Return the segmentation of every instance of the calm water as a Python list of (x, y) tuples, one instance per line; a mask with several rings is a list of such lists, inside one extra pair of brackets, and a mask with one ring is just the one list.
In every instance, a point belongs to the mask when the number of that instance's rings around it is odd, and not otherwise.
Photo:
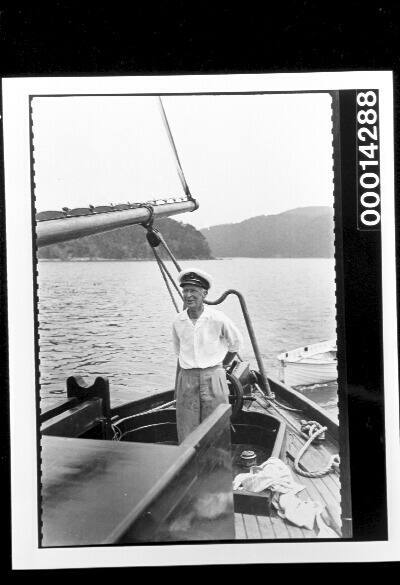
[[(42, 395), (43, 399), (65, 393), (65, 379), (71, 375), (80, 375), (91, 380), (98, 375), (109, 376), (112, 392), (129, 389), (146, 394), (172, 388), (174, 384), (176, 364), (171, 342), (171, 324), (175, 311), (158, 270), (154, 262), (41, 262), (38, 267), (39, 299), (40, 367)], [(335, 337), (335, 308), (334, 263), (333, 259), (258, 259), (236, 258), (181, 263), (183, 267), (195, 265), (214, 275), (214, 286), (209, 299), (217, 298), (226, 288), (236, 288), (244, 294), (257, 336), (267, 372), (277, 377), (278, 368), (277, 355), (281, 351)], [(245, 338), (245, 344), (241, 356), (255, 363), (237, 299), (229, 297), (220, 308), (240, 326)], [(336, 414), (336, 386), (332, 385), (326, 388), (310, 390), (309, 397)]]

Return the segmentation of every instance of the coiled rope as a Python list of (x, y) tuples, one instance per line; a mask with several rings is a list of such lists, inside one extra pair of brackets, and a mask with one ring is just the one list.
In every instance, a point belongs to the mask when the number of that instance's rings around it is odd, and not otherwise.
[[(294, 469), (299, 475), (310, 478), (320, 478), (338, 469), (340, 465), (340, 458), (338, 454), (332, 455), (328, 461), (327, 465), (323, 469), (310, 472), (301, 469), (299, 462), (313, 441), (321, 441), (324, 437), (324, 433), (328, 429), (316, 421), (303, 421), (301, 423), (300, 434), (308, 440), (299, 451), (294, 460)], [(266, 410), (271, 407), (279, 413), (297, 434), (299, 430), (288, 418), (281, 413), (279, 408), (274, 404), (275, 400), (271, 401), (258, 389), (262, 395), (264, 400), (268, 400), (268, 406), (264, 403), (256, 396), (255, 399), (258, 404)]]
[(294, 462), (294, 468), (297, 474), (310, 478), (317, 478), (322, 477), (338, 469), (340, 464), (340, 458), (338, 454), (332, 455), (329, 460), (327, 465), (323, 469), (315, 471), (306, 471), (300, 468), (299, 462), (313, 441), (317, 440), (320, 436), (324, 435), (327, 428), (314, 421), (309, 421), (304, 425), (302, 425), (302, 429), (307, 425), (310, 430), (308, 439), (296, 456)]

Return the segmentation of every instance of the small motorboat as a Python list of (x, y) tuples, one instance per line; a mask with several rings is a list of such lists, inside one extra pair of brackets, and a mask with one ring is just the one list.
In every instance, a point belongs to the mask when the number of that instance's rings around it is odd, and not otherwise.
[(303, 386), (313, 384), (324, 384), (333, 381), (337, 379), (337, 354), (336, 339), (332, 339), (301, 347), (287, 352), (283, 352), (278, 355), (278, 359), (280, 363), (279, 373), (279, 377), (281, 381), (290, 386)]

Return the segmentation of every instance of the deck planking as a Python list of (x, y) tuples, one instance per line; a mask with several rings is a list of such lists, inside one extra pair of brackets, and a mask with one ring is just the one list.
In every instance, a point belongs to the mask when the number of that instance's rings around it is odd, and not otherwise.
[[(300, 459), (300, 466), (302, 466), (308, 471), (317, 471), (326, 467), (329, 461), (330, 454), (328, 453), (325, 459), (320, 458), (321, 453), (319, 449), (321, 445), (314, 446), (312, 443), (307, 450), (308, 456), (307, 464), (305, 466), (305, 456)], [(319, 478), (331, 494), (334, 499), (340, 502), (340, 479), (336, 470)], [(292, 435), (292, 441), (288, 445), (287, 453), (293, 466), (294, 460), (298, 452), (304, 444), (304, 439)]]
[(327, 488), (323, 481), (324, 478), (307, 478), (296, 473), (292, 467), (290, 459), (288, 463), (292, 470), (295, 481), (305, 486), (305, 490), (299, 491), (299, 497), (304, 500), (311, 500), (319, 502), (324, 506), (327, 514), (330, 519), (329, 524), (340, 536), (341, 530), (341, 514), (340, 499), (335, 498)]
[[(319, 444), (311, 443), (303, 455), (300, 460), (300, 466), (302, 466), (308, 471), (313, 471), (325, 468), (328, 464), (330, 459), (334, 452), (330, 452), (326, 449), (323, 449), (323, 446)], [(288, 435), (288, 442), (287, 444), (289, 453), (295, 458), (297, 454), (307, 441), (303, 437), (296, 435), (291, 431)], [(336, 474), (336, 471), (332, 473)]]
[(273, 530), (275, 534), (277, 539), (290, 539), (290, 534), (287, 525), (288, 523), (286, 522), (275, 513), (269, 517)]
[(259, 526), (260, 533), (263, 539), (271, 539), (284, 538), (288, 538), (288, 533), (286, 529), (282, 530), (283, 536), (279, 536), (279, 528), (276, 532), (271, 516), (256, 516), (257, 521)]
[[(333, 528), (339, 538), (341, 534), (341, 496), (340, 492), (341, 486), (339, 469), (319, 478), (307, 478), (295, 472), (294, 467), (294, 459), (306, 440), (300, 433), (300, 421), (305, 417), (303, 413), (287, 411), (281, 411), (281, 418), (287, 423), (287, 436), (286, 451), (282, 456), (285, 463), (290, 467), (295, 481), (305, 487), (298, 495), (304, 501), (317, 501), (324, 506), (323, 518), (327, 525)], [(236, 538), (258, 539), (267, 540), (273, 539), (292, 540), (315, 539), (319, 537), (316, 529), (301, 528), (280, 517), (274, 509), (269, 516), (256, 516), (235, 514), (235, 524), (237, 528)], [(308, 471), (320, 470), (328, 464), (330, 457), (338, 452), (337, 442), (327, 431), (324, 443), (312, 443), (300, 461), (300, 465)], [(264, 411), (259, 405), (253, 405), (251, 409)], [(278, 412), (270, 410), (275, 416)]]
[(234, 515), (235, 529), (236, 539), (241, 540), (245, 540), (247, 539), (247, 535), (244, 523), (243, 514), (239, 513), (235, 513)]
[(247, 535), (247, 539), (252, 539), (259, 540), (263, 538), (262, 534), (261, 534), (259, 525), (257, 521), (257, 517), (255, 515), (243, 514), (243, 520), (245, 528)]
[[(286, 446), (287, 451), (282, 457), (290, 467), (295, 481), (306, 487), (298, 494), (301, 499), (318, 501), (325, 505), (327, 514), (331, 521), (327, 523), (340, 534), (341, 522), (340, 492), (341, 488), (340, 476), (338, 471), (317, 479), (303, 477), (295, 472), (293, 468), (294, 457), (305, 442), (304, 438), (299, 434), (300, 420), (304, 418), (302, 414), (285, 411), (281, 417), (287, 424), (288, 441)], [(278, 515), (276, 510), (272, 510), (271, 516), (260, 516), (236, 513), (234, 517), (235, 524), (236, 540), (282, 540), (318, 538), (316, 531), (298, 527), (292, 524)], [(331, 455), (337, 452), (337, 443), (327, 432), (325, 442), (318, 445), (312, 443), (300, 462), (308, 470), (320, 469), (326, 465)], [(143, 394), (133, 391), (122, 391), (112, 394), (112, 408), (117, 407), (131, 401), (143, 398)], [(57, 396), (40, 402), (42, 412), (52, 408), (65, 401), (65, 396)], [(260, 407), (250, 403), (244, 406), (244, 410), (264, 410)], [(277, 414), (271, 410), (271, 414)]]
[(295, 479), (300, 483), (305, 486), (305, 490), (298, 495), (305, 500), (311, 500), (319, 502), (324, 506), (326, 513), (330, 519), (329, 524), (340, 536), (341, 530), (341, 509), (340, 504), (331, 497), (320, 479), (305, 478), (294, 473)]
[[(305, 456), (300, 459), (300, 466), (305, 468), (308, 471), (317, 471), (324, 468), (328, 463), (331, 454), (327, 454), (324, 460), (320, 460), (320, 445), (315, 446), (311, 444), (308, 449), (308, 460)], [(324, 492), (328, 491), (336, 502), (340, 502), (340, 491), (341, 487), (340, 480), (337, 470), (317, 479), (319, 479), (325, 487), (322, 488)], [(288, 443), (288, 450), (289, 458), (294, 465), (294, 460), (298, 452), (304, 444), (304, 440), (299, 437), (292, 436), (292, 441)]]
[(303, 539), (304, 537), (303, 529), (287, 521), (286, 522), (287, 527), (291, 539)]
[(270, 516), (259, 516), (239, 513), (235, 513), (235, 528), (237, 540), (291, 540), (314, 539), (319, 537), (316, 531), (298, 527), (294, 525), (282, 518), (274, 511)]

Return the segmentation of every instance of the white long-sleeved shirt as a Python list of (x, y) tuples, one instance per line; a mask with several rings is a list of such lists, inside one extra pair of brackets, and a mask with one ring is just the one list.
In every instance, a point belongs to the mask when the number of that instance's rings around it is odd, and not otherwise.
[(222, 362), (227, 352), (238, 352), (242, 343), (242, 336), (238, 329), (228, 317), (218, 310), (205, 306), (203, 312), (194, 325), (190, 319), (186, 310), (179, 313), (173, 323), (173, 341), (175, 352), (183, 369), (202, 368), (212, 367)]

